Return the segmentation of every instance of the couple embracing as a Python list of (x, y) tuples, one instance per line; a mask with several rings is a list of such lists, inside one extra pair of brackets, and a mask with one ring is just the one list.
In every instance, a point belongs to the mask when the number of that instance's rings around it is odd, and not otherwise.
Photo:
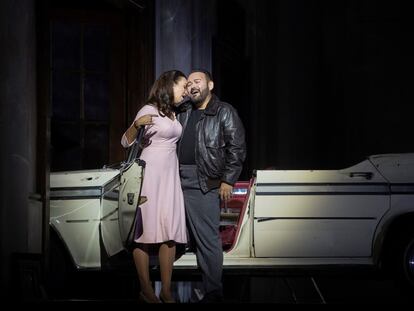
[[(176, 257), (177, 244), (188, 244), (194, 249), (201, 272), (203, 284), (204, 296), (201, 302), (219, 302), (223, 300), (222, 278), (223, 254), (219, 231), (220, 219), (220, 200), (226, 201), (231, 197), (233, 186), (239, 178), (246, 154), (244, 127), (234, 107), (222, 101), (213, 93), (214, 83), (211, 74), (204, 70), (193, 70), (187, 78), (181, 71), (174, 70), (163, 73), (153, 84), (147, 102), (139, 111), (134, 121), (124, 134), (121, 143), (126, 148), (134, 143), (140, 128), (144, 126), (144, 136), (150, 137), (150, 141), (143, 149), (140, 158), (146, 162), (145, 176), (142, 187), (141, 195), (146, 196), (149, 200), (141, 205), (142, 221), (143, 230), (136, 236), (133, 256), (141, 287), (140, 298), (146, 302), (175, 302), (171, 290), (171, 280), (174, 261)], [(162, 288), (158, 299), (150, 281), (149, 268), (149, 253), (155, 249), (158, 253)], [(188, 96), (190, 101), (183, 100)]]

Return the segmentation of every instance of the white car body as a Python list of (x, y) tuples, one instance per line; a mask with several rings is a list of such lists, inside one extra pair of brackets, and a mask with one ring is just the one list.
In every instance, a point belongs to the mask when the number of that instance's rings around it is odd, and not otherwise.
[[(50, 225), (58, 235), (70, 255), (72, 261), (77, 269), (101, 268), (102, 250), (110, 257), (124, 250), (124, 246), (132, 226), (140, 193), (144, 171), (144, 167), (137, 162), (127, 163), (122, 169), (112, 169), (106, 168), (98, 170), (78, 171), (51, 173), (50, 180), (51, 187), (50, 204)], [(100, 249), (103, 244), (104, 249)]]
[[(242, 206), (225, 214), (234, 220), (222, 225), (228, 228), (233, 226), (235, 234), (229, 247), (224, 252), (224, 268), (239, 268), (244, 269), (261, 267), (265, 268), (302, 266), (347, 265), (378, 266), (383, 257), (388, 235), (398, 236), (396, 227), (407, 222), (414, 225), (412, 221), (414, 213), (414, 153), (371, 156), (357, 165), (339, 170), (258, 170), (249, 183), (244, 183), (242, 188), (235, 186), (234, 197), (244, 197)], [(50, 224), (66, 247), (77, 269), (101, 268), (102, 256), (110, 257), (124, 250), (124, 246), (134, 218), (144, 171), (138, 162), (132, 162), (119, 169), (106, 169), (86, 171), (51, 173)], [(174, 263), (175, 269), (192, 269), (197, 266), (194, 253), (186, 253)], [(414, 232), (409, 225), (402, 232), (408, 235), (406, 249), (408, 260), (412, 261), (414, 252)], [(407, 262), (408, 276), (412, 279), (413, 269)], [(128, 193), (134, 197), (128, 204)]]

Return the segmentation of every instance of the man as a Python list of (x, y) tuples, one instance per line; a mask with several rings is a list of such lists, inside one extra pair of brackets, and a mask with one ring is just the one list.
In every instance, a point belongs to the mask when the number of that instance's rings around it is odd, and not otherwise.
[(239, 177), (246, 154), (245, 135), (243, 125), (235, 109), (229, 104), (221, 101), (216, 95), (212, 94), (214, 83), (209, 72), (202, 70), (192, 71), (188, 78), (187, 89), (191, 102), (183, 105), (177, 117), (183, 127), (182, 137), (178, 145), (178, 154), (180, 165), (180, 174), (184, 197), (188, 229), (195, 247), (197, 262), (201, 270), (205, 295), (201, 302), (219, 302), (223, 300), (222, 283), (223, 249), (219, 231), (220, 219), (220, 200), (226, 201), (231, 197), (233, 186)]

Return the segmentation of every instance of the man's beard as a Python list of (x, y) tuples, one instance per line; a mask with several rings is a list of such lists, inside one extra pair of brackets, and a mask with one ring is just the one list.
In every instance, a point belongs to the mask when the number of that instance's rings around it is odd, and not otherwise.
[(206, 99), (208, 97), (209, 93), (209, 89), (207, 88), (201, 91), (199, 96), (195, 98), (191, 97), (192, 102), (197, 106), (201, 105)]

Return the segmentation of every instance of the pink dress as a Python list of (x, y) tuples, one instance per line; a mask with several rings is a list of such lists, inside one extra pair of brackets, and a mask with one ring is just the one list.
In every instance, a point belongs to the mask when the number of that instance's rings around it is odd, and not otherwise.
[[(148, 201), (140, 206), (141, 208), (143, 230), (141, 235), (134, 238), (137, 243), (159, 243), (173, 240), (177, 243), (186, 243), (187, 239), (185, 215), (184, 203), (179, 174), (179, 166), (176, 151), (176, 144), (181, 135), (182, 129), (181, 125), (178, 120), (160, 116), (156, 107), (145, 105), (138, 113), (135, 120), (147, 114), (154, 114), (159, 116), (152, 119), (154, 124), (151, 126), (146, 126), (145, 135), (151, 135), (151, 144), (143, 149), (140, 158), (146, 162), (145, 170), (141, 195), (147, 197)], [(125, 147), (131, 146), (134, 142), (128, 142), (124, 133), (121, 143)]]

